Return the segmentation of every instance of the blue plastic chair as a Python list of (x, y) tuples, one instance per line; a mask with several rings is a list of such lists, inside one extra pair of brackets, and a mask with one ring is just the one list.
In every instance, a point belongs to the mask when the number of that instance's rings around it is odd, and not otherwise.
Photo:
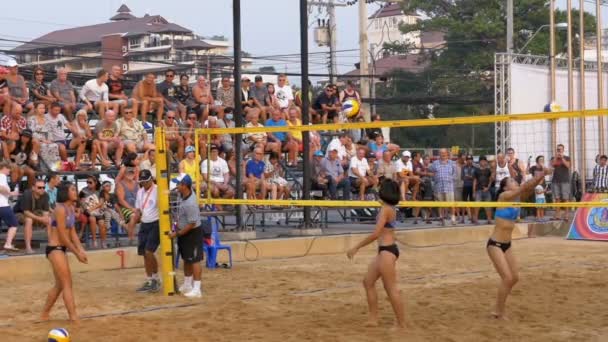
[(210, 224), (212, 229), (211, 238), (211, 245), (203, 244), (204, 251), (207, 255), (206, 264), (207, 268), (212, 269), (216, 268), (217, 262), (217, 257), (218, 251), (224, 250), (228, 250), (229, 260), (229, 268), (232, 268), (232, 254), (231, 247), (227, 245), (222, 245), (220, 239), (218, 231), (218, 217), (208, 217), (208, 221)]

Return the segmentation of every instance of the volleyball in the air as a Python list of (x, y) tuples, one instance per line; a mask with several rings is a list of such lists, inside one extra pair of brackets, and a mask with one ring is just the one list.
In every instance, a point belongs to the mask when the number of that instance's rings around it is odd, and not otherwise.
[(358, 101), (356, 100), (346, 100), (342, 105), (342, 111), (344, 115), (348, 118), (352, 118), (358, 114), (360, 109), (360, 105)]
[(67, 330), (63, 328), (56, 328), (51, 330), (48, 334), (48, 342), (70, 342), (70, 338), (69, 334)]

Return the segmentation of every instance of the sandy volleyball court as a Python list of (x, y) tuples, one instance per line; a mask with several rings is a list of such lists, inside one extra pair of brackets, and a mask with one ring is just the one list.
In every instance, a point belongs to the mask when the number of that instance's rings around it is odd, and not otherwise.
[(53, 327), (67, 327), (75, 342), (88, 341), (234, 341), (492, 341), (608, 341), (608, 332), (606, 304), (608, 300), (608, 244), (602, 243), (565, 241), (557, 237), (515, 241), (514, 248), (521, 266), (521, 279), (508, 303), (509, 322), (497, 322), (489, 316), (495, 297), (497, 277), (485, 253), (483, 242), (418, 249), (403, 247), (399, 267), (399, 276), (406, 303), (409, 326), (406, 331), (395, 333), (388, 330), (394, 323), (393, 315), (380, 283), (381, 327), (365, 329), (366, 309), (364, 294), (360, 283), (372, 253), (363, 251), (352, 263), (343, 255), (329, 255), (240, 263), (232, 270), (204, 271), (204, 299), (194, 301), (179, 297), (138, 294), (133, 291), (141, 282), (143, 269), (86, 272), (75, 274), (76, 297), (81, 316), (86, 317), (77, 328), (67, 324), (63, 304), (55, 308), (51, 322), (32, 323), (40, 312), (50, 278), (25, 279), (0, 286), (0, 329), (3, 341), (45, 341), (46, 332)]

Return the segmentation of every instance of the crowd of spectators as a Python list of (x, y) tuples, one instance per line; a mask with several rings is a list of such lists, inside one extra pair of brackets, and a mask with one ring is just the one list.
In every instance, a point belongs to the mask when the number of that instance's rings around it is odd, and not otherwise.
[[(235, 128), (234, 107), (241, 106), (246, 127), (296, 127), (302, 125), (302, 92), (294, 92), (285, 75), (279, 75), (277, 84), (264, 83), (262, 76), (256, 76), (253, 83), (246, 77), (242, 78), (241, 103), (235, 103), (234, 90), (230, 77), (223, 77), (216, 91), (212, 91), (210, 81), (199, 75), (191, 86), (189, 75), (178, 75), (172, 70), (167, 70), (162, 81), (157, 83), (155, 74), (149, 73), (129, 90), (121, 68), (116, 66), (109, 71), (101, 70), (78, 91), (70, 81), (68, 70), (58, 69), (56, 78), (48, 85), (44, 82), (45, 70), (36, 67), (31, 82), (26, 81), (16, 65), (0, 69), (0, 103), (3, 113), (0, 123), (0, 141), (3, 159), (9, 162), (9, 183), (18, 193), (20, 180), (26, 176), (28, 190), (36, 200), (47, 188), (49, 208), (37, 200), (34, 206), (25, 200), (26, 250), (30, 252), (31, 225), (48, 225), (48, 212), (53, 206), (52, 194), (58, 176), (52, 175), (42, 181), (38, 175), (55, 171), (116, 171), (118, 175), (113, 183), (101, 184), (96, 176), (90, 175), (80, 194), (82, 200), (81, 223), (89, 227), (93, 246), (106, 247), (106, 233), (113, 221), (124, 228), (132, 242), (135, 235), (134, 201), (139, 185), (135, 177), (139, 170), (146, 169), (156, 175), (156, 153), (151, 129), (154, 125), (164, 127), (166, 143), (174, 173), (202, 179), (202, 195), (217, 198), (233, 198), (236, 193), (236, 169), (242, 167), (243, 189), (248, 199), (289, 199), (295, 196), (294, 188), (299, 179), (290, 176), (290, 171), (300, 168), (303, 159), (309, 159), (312, 165), (312, 188), (328, 199), (375, 199), (375, 188), (385, 177), (399, 182), (401, 200), (471, 201), (483, 202), (495, 200), (495, 191), (503, 178), (512, 177), (520, 183), (547, 167), (543, 156), (537, 157), (535, 166), (518, 159), (513, 149), (491, 156), (452, 155), (447, 149), (440, 150), (437, 156), (424, 154), (419, 151), (403, 151), (378, 129), (324, 132), (310, 131), (310, 155), (304, 156), (302, 132), (254, 132), (243, 135), (240, 142), (231, 134), (200, 135), (196, 141), (196, 128)], [(349, 81), (341, 92), (337, 85), (329, 84), (318, 94), (309, 91), (311, 124), (362, 121), (363, 113), (346, 119), (341, 112), (341, 103), (350, 99), (362, 100), (354, 85)], [(562, 144), (550, 162), (554, 172), (551, 191), (554, 202), (568, 201), (571, 197), (570, 182), (572, 167)], [(479, 209), (441, 208), (436, 212), (427, 208), (413, 208), (413, 222), (438, 220), (442, 223), (478, 223)], [(600, 156), (594, 171), (593, 189), (604, 192), (608, 187), (608, 169), (605, 156)], [(238, 147), (244, 151), (243, 164), (237, 165), (234, 153)], [(547, 191), (545, 183), (534, 197), (540, 202)], [(491, 224), (492, 210), (484, 207), (486, 221)], [(562, 219), (563, 212), (557, 209), (555, 218)]]

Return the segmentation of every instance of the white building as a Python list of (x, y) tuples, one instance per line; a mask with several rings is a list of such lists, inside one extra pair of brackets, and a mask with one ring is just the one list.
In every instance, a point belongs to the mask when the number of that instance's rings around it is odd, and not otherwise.
[(404, 35), (398, 27), (402, 24), (415, 24), (421, 17), (415, 14), (407, 14), (403, 12), (400, 4), (396, 3), (389, 3), (381, 8), (368, 18), (369, 22), (368, 37), (370, 49), (373, 45), (375, 51), (379, 51), (385, 43), (397, 42), (414, 44), (414, 46), (419, 47), (421, 43), (420, 32), (411, 32)]

